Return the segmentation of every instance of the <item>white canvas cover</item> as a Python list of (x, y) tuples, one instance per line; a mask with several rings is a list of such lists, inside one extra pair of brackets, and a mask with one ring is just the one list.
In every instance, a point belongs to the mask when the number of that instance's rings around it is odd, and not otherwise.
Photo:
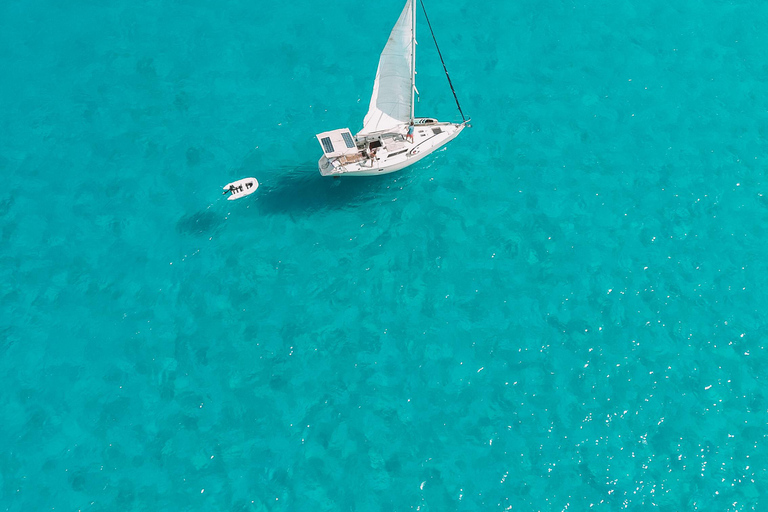
[(361, 135), (388, 130), (409, 121), (411, 114), (412, 90), (413, 25), (412, 4), (413, 0), (407, 0), (405, 7), (391, 33), (380, 58), (368, 112), (364, 119), (364, 127), (357, 135)]
[(321, 133), (316, 135), (325, 155), (329, 158), (334, 158), (344, 155), (357, 153), (358, 151), (354, 140), (349, 129), (345, 128)]

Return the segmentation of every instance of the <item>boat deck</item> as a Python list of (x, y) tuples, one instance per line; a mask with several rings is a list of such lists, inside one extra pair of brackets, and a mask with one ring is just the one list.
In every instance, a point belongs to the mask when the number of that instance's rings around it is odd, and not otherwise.
[(359, 152), (341, 157), (329, 159), (324, 155), (318, 163), (320, 172), (323, 176), (340, 176), (345, 175), (368, 176), (394, 172), (414, 163), (437, 149), (457, 136), (467, 124), (442, 123), (430, 118), (416, 120), (412, 141), (401, 133), (386, 133), (368, 136), (356, 141)]

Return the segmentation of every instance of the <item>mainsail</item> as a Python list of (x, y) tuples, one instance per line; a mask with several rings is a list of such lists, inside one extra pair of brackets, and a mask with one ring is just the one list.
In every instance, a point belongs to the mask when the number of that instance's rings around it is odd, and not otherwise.
[(414, 68), (413, 64), (415, 39), (414, 30), (414, 0), (407, 0), (406, 5), (392, 31), (380, 58), (368, 112), (364, 119), (364, 127), (357, 135), (364, 135), (389, 130), (410, 121), (412, 113)]

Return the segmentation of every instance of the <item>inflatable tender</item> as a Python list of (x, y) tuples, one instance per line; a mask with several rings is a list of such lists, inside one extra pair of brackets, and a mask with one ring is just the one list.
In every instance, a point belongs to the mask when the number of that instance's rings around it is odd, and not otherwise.
[(224, 192), (223, 193), (225, 196), (228, 192), (231, 195), (226, 199), (231, 200), (238, 199), (249, 195), (253, 193), (258, 189), (259, 185), (258, 181), (254, 177), (249, 177), (228, 184), (223, 187)]

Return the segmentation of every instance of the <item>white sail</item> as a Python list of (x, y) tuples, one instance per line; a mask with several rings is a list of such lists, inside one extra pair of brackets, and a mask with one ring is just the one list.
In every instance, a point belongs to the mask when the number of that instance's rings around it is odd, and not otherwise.
[(364, 127), (357, 135), (364, 135), (388, 130), (409, 122), (412, 115), (413, 89), (414, 89), (413, 76), (414, 71), (413, 64), (414, 45), (413, 0), (407, 0), (406, 5), (392, 31), (380, 58), (368, 112), (364, 119)]

